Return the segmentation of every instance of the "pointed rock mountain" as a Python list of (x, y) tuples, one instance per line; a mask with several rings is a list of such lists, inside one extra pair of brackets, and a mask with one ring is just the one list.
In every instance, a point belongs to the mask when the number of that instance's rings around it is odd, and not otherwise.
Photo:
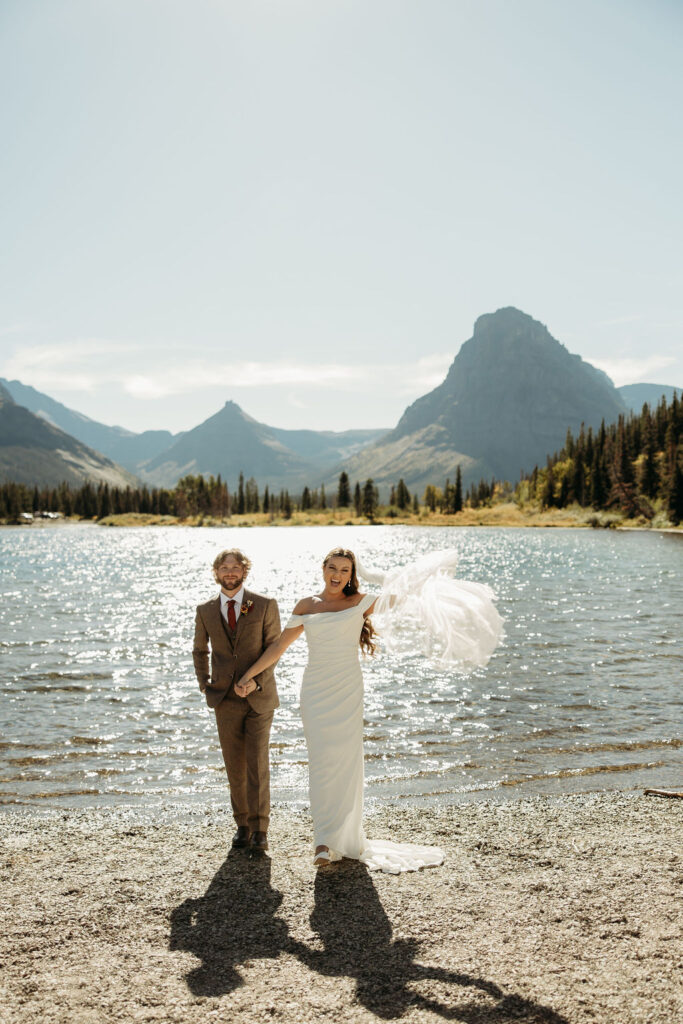
[(306, 470), (306, 461), (288, 450), (275, 438), (270, 430), (249, 416), (234, 402), (228, 400), (221, 410), (182, 436), (165, 451), (147, 463), (141, 471), (142, 477), (151, 483), (162, 486), (173, 486), (179, 478), (188, 474), (221, 475), (223, 479), (231, 481), (236, 479), (240, 471), (259, 480), (272, 481), (272, 486), (281, 486), (280, 481), (296, 479)]
[(313, 486), (323, 480), (331, 465), (366, 445), (385, 432), (380, 430), (354, 430), (340, 433), (305, 430), (296, 431), (273, 428), (259, 422), (248, 415), (234, 402), (228, 400), (220, 411), (177, 439), (168, 449), (139, 468), (138, 473), (151, 484), (172, 487), (179, 478), (188, 474), (221, 475), (233, 488), (242, 470), (246, 478), (254, 477), (260, 488), (268, 484), (271, 490), (287, 488), (295, 492), (306, 485)]
[(428, 483), (442, 484), (447, 476), (453, 481), (459, 463), (465, 483), (491, 477), (515, 481), (521, 472), (545, 463), (546, 456), (562, 447), (568, 428), (577, 433), (582, 422), (597, 428), (602, 418), (611, 423), (627, 408), (608, 376), (573, 354), (552, 337), (545, 326), (511, 306), (477, 318), (472, 338), (463, 344), (443, 383), (408, 407), (394, 430), (342, 465), (353, 480), (372, 477), (378, 485), (393, 483), (402, 475), (409, 487), (420, 490)]
[(112, 486), (124, 487), (135, 483), (135, 477), (100, 454), (16, 402), (7, 388), (0, 383), (0, 479), (29, 485), (56, 486), (63, 482), (78, 487), (87, 481), (108, 483)]

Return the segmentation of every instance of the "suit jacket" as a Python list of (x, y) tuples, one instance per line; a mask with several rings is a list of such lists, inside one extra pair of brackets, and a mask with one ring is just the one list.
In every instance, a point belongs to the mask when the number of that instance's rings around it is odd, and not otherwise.
[[(216, 708), (245, 672), (269, 645), (279, 638), (281, 631), (278, 606), (276, 600), (245, 590), (242, 611), (238, 617), (234, 636), (220, 612), (220, 596), (198, 606), (196, 612), (193, 658), (196, 676), (200, 686), (206, 686), (205, 696), (209, 707)], [(279, 706), (273, 665), (254, 678), (263, 689), (252, 692), (246, 699), (255, 712), (262, 713), (271, 711)]]

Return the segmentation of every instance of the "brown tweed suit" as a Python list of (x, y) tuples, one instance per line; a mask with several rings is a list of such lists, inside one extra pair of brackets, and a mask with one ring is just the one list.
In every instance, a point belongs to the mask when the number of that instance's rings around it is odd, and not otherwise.
[(280, 618), (276, 600), (245, 590), (242, 608), (233, 634), (220, 612), (220, 596), (197, 607), (193, 653), (195, 671), (200, 687), (204, 687), (208, 706), (214, 709), (223, 756), (228, 776), (233, 813), (237, 824), (248, 826), (251, 831), (267, 831), (270, 811), (270, 788), (269, 739), (274, 710), (279, 706), (273, 666), (254, 678), (262, 688), (241, 699), (235, 692), (234, 685), (270, 644), (280, 637)]

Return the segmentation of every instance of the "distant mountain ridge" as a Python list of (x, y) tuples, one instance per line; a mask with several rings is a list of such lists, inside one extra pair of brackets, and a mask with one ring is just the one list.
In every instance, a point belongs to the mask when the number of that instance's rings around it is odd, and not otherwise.
[(661, 401), (662, 397), (666, 398), (667, 403), (671, 401), (675, 392), (680, 396), (683, 392), (681, 388), (677, 388), (667, 385), (662, 385), (647, 383), (636, 383), (621, 386), (617, 389), (629, 410), (639, 414), (644, 404), (648, 404), (651, 408), (655, 408)]
[[(394, 430), (358, 430), (342, 431), (288, 430), (261, 424), (232, 401), (192, 429), (175, 434), (167, 430), (150, 430), (137, 434), (118, 426), (111, 427), (86, 417), (21, 382), (0, 380), (6, 397), (44, 426), (50, 426), (90, 453), (72, 457), (93, 466), (94, 479), (102, 479), (102, 472), (120, 473), (127, 482), (136, 477), (153, 486), (173, 487), (186, 474), (219, 475), (233, 488), (240, 472), (272, 490), (286, 488), (296, 495), (305, 485), (335, 487), (340, 472), (345, 469), (352, 482), (372, 477), (385, 497), (400, 477), (419, 494), (427, 483), (441, 484), (460, 467), (466, 485), (483, 477), (514, 480), (563, 446), (568, 428), (576, 433), (582, 425), (597, 427), (603, 418), (608, 424), (632, 408), (639, 412), (644, 401), (656, 405), (663, 394), (670, 397), (675, 388), (650, 384), (635, 384), (616, 389), (608, 376), (566, 349), (541, 323), (511, 306), (477, 318), (472, 337), (461, 346), (442, 384), (407, 407)], [(54, 475), (44, 456), (54, 439), (37, 441), (35, 422), (23, 419), (28, 447), (0, 467), (7, 480), (10, 464)]]
[(88, 481), (107, 483), (115, 488), (135, 484), (135, 478), (108, 459), (16, 402), (8, 389), (0, 382), (0, 480), (32, 485), (57, 486), (63, 482), (77, 487)]
[(0, 378), (0, 382), (14, 399), (43, 420), (61, 429), (89, 446), (94, 447), (151, 486), (173, 487), (181, 476), (191, 474), (220, 475), (233, 486), (242, 470), (247, 477), (254, 476), (261, 487), (267, 483), (273, 488), (296, 488), (321, 482), (330, 466), (353, 454), (385, 433), (385, 428), (359, 429), (340, 432), (274, 428), (258, 422), (230, 400), (223, 408), (191, 430), (174, 434), (166, 430), (150, 430), (137, 434), (118, 426), (105, 425), (71, 409), (33, 388), (15, 380), (9, 381)]
[(235, 481), (240, 471), (255, 479), (261, 488), (267, 484), (273, 489), (287, 488), (293, 490), (322, 481), (330, 466), (386, 432), (381, 430), (356, 430), (345, 432), (294, 431), (272, 428), (253, 419), (234, 402), (228, 400), (222, 409), (202, 423), (184, 434), (165, 451), (139, 468), (138, 473), (149, 483), (171, 487), (180, 476), (189, 474), (220, 474), (224, 480)]
[(100, 452), (135, 474), (140, 463), (152, 458), (165, 449), (180, 435), (173, 435), (169, 430), (150, 430), (137, 434), (119, 426), (108, 426), (75, 411), (35, 389), (16, 380), (10, 381), (0, 378), (0, 382), (9, 392), (16, 402), (88, 446)]
[(581, 423), (597, 427), (603, 418), (609, 423), (627, 410), (624, 402), (608, 376), (572, 353), (552, 337), (545, 326), (512, 306), (478, 317), (472, 337), (462, 345), (442, 384), (409, 406), (393, 431), (342, 465), (352, 478), (372, 477), (378, 485), (395, 482), (401, 466), (406, 484), (418, 490), (430, 482), (441, 483), (447, 476), (453, 479), (459, 464), (465, 483), (485, 478), (516, 480), (521, 471), (529, 471), (563, 445), (568, 428), (578, 433)]

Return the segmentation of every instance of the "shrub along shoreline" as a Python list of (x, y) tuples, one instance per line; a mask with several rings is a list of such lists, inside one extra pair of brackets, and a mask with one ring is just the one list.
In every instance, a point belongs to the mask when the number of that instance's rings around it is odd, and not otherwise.
[[(223, 517), (202, 514), (184, 517), (135, 512), (110, 515), (100, 519), (61, 516), (56, 519), (25, 521), (22, 525), (34, 528), (48, 528), (83, 525), (119, 528), (159, 527), (174, 528), (178, 527), (239, 528), (268, 527), (282, 528), (306, 526), (366, 526), (371, 525), (449, 527), (553, 528), (639, 530), (673, 533), (683, 533), (683, 525), (673, 526), (665, 519), (652, 521), (642, 518), (630, 519), (622, 515), (573, 506), (563, 509), (542, 509), (535, 505), (520, 506), (511, 501), (452, 513), (430, 512), (422, 506), (419, 513), (410, 512), (403, 515), (386, 515), (381, 512), (373, 519), (353, 515), (353, 510), (338, 509), (295, 511), (289, 516), (253, 513)], [(18, 525), (5, 520), (0, 525)]]

